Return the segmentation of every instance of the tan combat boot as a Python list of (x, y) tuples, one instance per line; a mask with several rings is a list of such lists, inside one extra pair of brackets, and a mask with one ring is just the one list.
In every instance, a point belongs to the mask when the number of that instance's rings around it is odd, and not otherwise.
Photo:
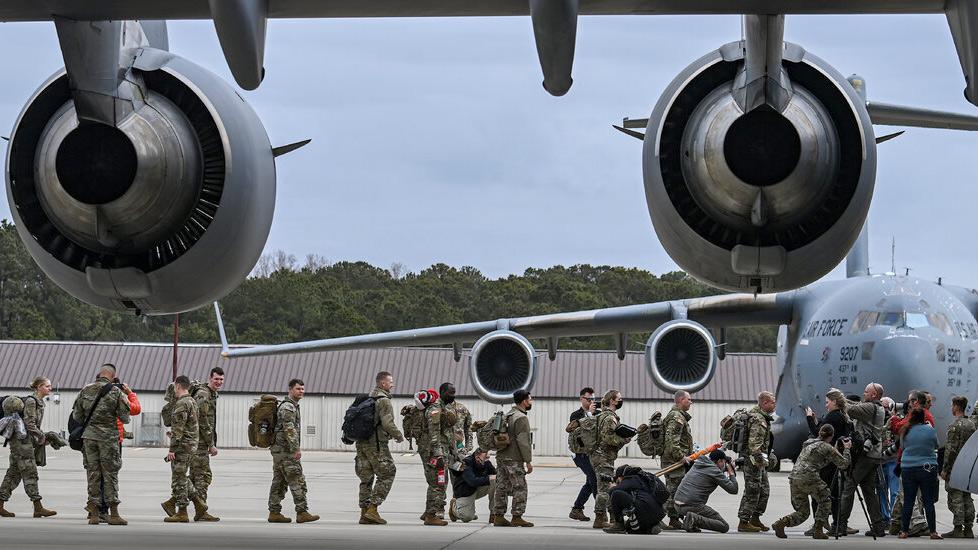
[(360, 508), (361, 512), (360, 517), (358, 523), (362, 525), (368, 525), (373, 523), (370, 521), (365, 517), (366, 507), (362, 507)]
[(195, 509), (194, 521), (205, 522), (214, 522), (221, 521), (219, 517), (209, 514), (209, 507), (203, 499), (195, 495), (192, 499)]
[(604, 532), (610, 534), (622, 534), (626, 533), (624, 525), (616, 521), (612, 521), (609, 527), (603, 529)]
[(88, 513), (87, 519), (89, 525), (97, 525), (100, 523), (99, 512), (98, 507), (92, 503), (88, 503), (85, 508)]
[(975, 538), (972, 525), (968, 524), (963, 527), (963, 534), (962, 538), (973, 539)]
[(456, 499), (452, 498), (449, 504), (449, 519), (453, 522), (457, 522), (458, 518), (455, 512)]
[(166, 514), (166, 517), (174, 516), (177, 510), (176, 505), (176, 498), (172, 497), (160, 504)]
[(495, 514), (492, 519), (492, 524), (497, 527), (512, 527), (512, 524), (506, 519), (504, 514)]
[(766, 532), (770, 530), (770, 528), (762, 523), (759, 516), (755, 514), (750, 520), (750, 524), (756, 527), (760, 528), (761, 531)]
[(5, 501), (0, 501), (0, 517), (15, 517), (15, 513), (5, 510), (4, 505), (5, 507)]
[(814, 526), (812, 535), (813, 539), (825, 540), (829, 538), (824, 530), (825, 526), (824, 522), (816, 521)]
[(784, 530), (787, 525), (787, 517), (782, 517), (773, 523), (771, 527), (774, 531), (777, 538), (787, 538), (787, 536), (784, 531)]
[(610, 526), (608, 519), (608, 514), (605, 512), (595, 512), (595, 519), (593, 523), (592, 528), (597, 529), (602, 529), (606, 528)]
[(380, 516), (376, 505), (370, 504), (365, 510), (363, 517), (368, 520), (371, 524), (382, 525), (387, 524), (387, 521)]
[(489, 524), (493, 524), (495, 521), (496, 516), (495, 514), (490, 512), (489, 518), (488, 521)]
[(189, 523), (190, 520), (188, 514), (186, 505), (178, 506), (176, 513), (173, 515), (166, 517), (163, 521), (167, 523)]
[(762, 531), (759, 527), (752, 525), (749, 521), (741, 520), (738, 525), (737, 532), (750, 533), (757, 533)]
[(56, 515), (58, 512), (44, 508), (40, 500), (37, 501), (33, 501), (34, 511), (32, 516), (36, 518), (43, 517), (48, 517)]
[(534, 524), (523, 519), (522, 515), (518, 515), (514, 514), (511, 521), (510, 520), (510, 525), (516, 527), (533, 527)]
[(429, 526), (447, 526), (448, 522), (441, 518), (436, 514), (429, 513), (424, 521), (424, 525)]
[(112, 504), (110, 507), (110, 513), (108, 517), (108, 525), (128, 525), (127, 520), (120, 516), (118, 510), (118, 504)]
[(291, 523), (292, 519), (281, 514), (281, 512), (269, 512), (267, 521), (270, 523)]
[(583, 509), (572, 508), (570, 513), (568, 517), (575, 520), (580, 521), (591, 521), (591, 518), (585, 515)]
[(319, 515), (312, 514), (307, 511), (297, 512), (296, 523), (316, 522), (320, 519)]

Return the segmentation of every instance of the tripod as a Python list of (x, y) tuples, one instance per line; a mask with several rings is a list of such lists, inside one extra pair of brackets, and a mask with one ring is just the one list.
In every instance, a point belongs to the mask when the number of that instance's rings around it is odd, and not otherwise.
[[(874, 540), (877, 540), (876, 532), (873, 528), (873, 524), (865, 504), (860, 486), (853, 480), (855, 493), (858, 498), (860, 505), (867, 523), (870, 527), (870, 532)], [(837, 469), (833, 475), (832, 484), (837, 488), (837, 492), (841, 499), (843, 492), (841, 471)], [(839, 537), (839, 532), (841, 521), (837, 516), (833, 529), (833, 536), (837, 541)], [(851, 479), (851, 465), (848, 471)]]

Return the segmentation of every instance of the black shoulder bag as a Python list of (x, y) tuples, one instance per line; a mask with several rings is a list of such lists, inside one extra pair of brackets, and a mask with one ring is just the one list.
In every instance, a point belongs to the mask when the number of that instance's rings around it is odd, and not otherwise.
[(100, 390), (83, 423), (78, 423), (73, 414), (69, 415), (68, 424), (69, 435), (68, 440), (70, 448), (77, 451), (82, 451), (83, 445), (82, 436), (90, 421), (100, 401), (113, 387), (113, 383), (106, 383)]

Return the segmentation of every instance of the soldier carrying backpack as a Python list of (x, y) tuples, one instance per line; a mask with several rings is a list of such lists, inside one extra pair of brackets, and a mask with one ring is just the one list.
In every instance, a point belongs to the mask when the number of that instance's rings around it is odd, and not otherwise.
[(44, 466), (45, 447), (48, 443), (47, 437), (40, 429), (44, 413), (44, 398), (52, 392), (51, 381), (43, 377), (34, 378), (31, 387), (33, 394), (22, 398), (10, 396), (0, 398), (0, 406), (4, 419), (15, 419), (22, 422), (24, 433), (23, 437), (15, 436), (7, 440), (10, 449), (8, 469), (0, 487), (0, 517), (13, 517), (15, 514), (4, 509), (5, 503), (9, 500), (14, 489), (23, 481), (25, 491), (33, 503), (35, 518), (54, 516), (57, 512), (45, 508), (41, 503), (41, 496), (39, 492), (37, 466)]
[(394, 387), (394, 380), (391, 372), (381, 371), (375, 376), (376, 388), (360, 403), (356, 403), (348, 409), (343, 428), (344, 437), (354, 440), (356, 444), (355, 473), (360, 480), (359, 489), (360, 524), (373, 524), (382, 525), (388, 523), (379, 515), (378, 508), (386, 499), (391, 489), (396, 473), (396, 468), (389, 447), (389, 439), (404, 442), (404, 437), (395, 424), (390, 392)]

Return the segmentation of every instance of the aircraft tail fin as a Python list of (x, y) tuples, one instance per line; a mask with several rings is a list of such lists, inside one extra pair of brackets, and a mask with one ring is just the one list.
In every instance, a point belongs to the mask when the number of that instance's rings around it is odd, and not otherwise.
[(847, 278), (850, 278), (870, 275), (869, 264), (868, 225), (868, 220), (864, 225), (850, 251), (846, 258), (846, 272)]

